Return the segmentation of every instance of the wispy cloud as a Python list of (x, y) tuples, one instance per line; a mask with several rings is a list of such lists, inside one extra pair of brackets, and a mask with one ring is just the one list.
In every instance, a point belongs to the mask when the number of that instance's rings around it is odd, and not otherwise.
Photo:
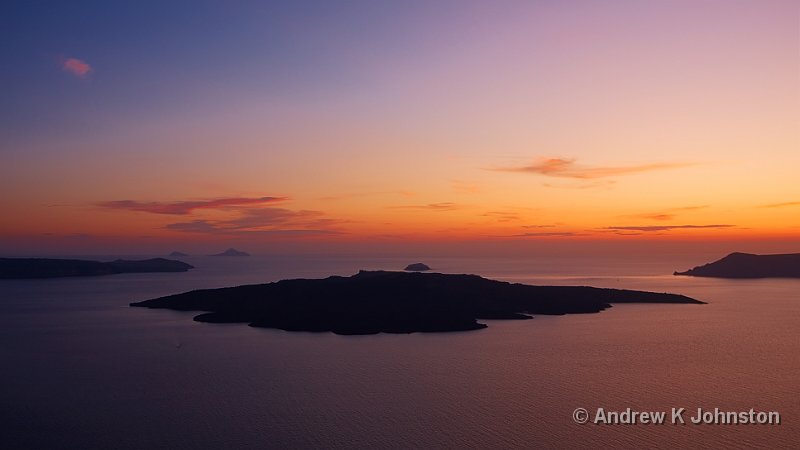
[(474, 194), (480, 191), (478, 184), (470, 182), (459, 180), (453, 180), (451, 183), (451, 187), (454, 192), (462, 194)]
[(717, 229), (734, 227), (736, 225), (724, 224), (712, 224), (708, 225), (665, 225), (643, 226), (613, 226), (602, 228), (604, 230), (617, 231), (654, 232), (668, 231), (676, 229), (712, 229), (717, 228)]
[(800, 206), (800, 201), (791, 201), (793, 202), (788, 202), (772, 204), (762, 205), (759, 207), (764, 208), (776, 208), (787, 207)]
[(235, 197), (233, 198), (222, 198), (203, 200), (197, 200), (170, 202), (143, 202), (131, 200), (119, 200), (99, 202), (95, 205), (105, 208), (136, 211), (158, 214), (179, 215), (186, 215), (195, 210), (202, 209), (219, 209), (229, 207), (238, 207), (269, 204), (287, 200), (285, 197), (259, 197), (255, 198)]
[(667, 221), (671, 220), (675, 218), (675, 214), (667, 213), (651, 213), (649, 214), (631, 215), (625, 217), (631, 217), (649, 219), (659, 221)]
[(639, 218), (660, 221), (664, 221), (673, 220), (678, 214), (676, 213), (698, 210), (708, 208), (707, 204), (700, 206), (690, 206), (671, 208), (666, 209), (662, 211), (638, 214), (633, 214), (620, 216), (618, 217), (633, 218)]
[(512, 211), (489, 211), (481, 215), (487, 217), (494, 219), (498, 222), (509, 222), (518, 221), (522, 220), (520, 214)]
[(587, 180), (603, 178), (661, 170), (687, 167), (693, 165), (688, 163), (655, 163), (625, 166), (588, 166), (577, 164), (575, 159), (557, 158), (541, 158), (533, 164), (515, 167), (492, 169), (498, 171), (529, 173), (553, 177)]
[(70, 73), (80, 78), (84, 78), (94, 69), (88, 63), (80, 59), (76, 58), (66, 58), (61, 60), (61, 66), (62, 70)]
[(241, 210), (239, 217), (217, 220), (196, 220), (167, 224), (164, 228), (173, 231), (210, 234), (285, 235), (332, 234), (342, 234), (334, 227), (343, 222), (325, 217), (322, 212), (305, 210), (295, 211), (283, 208), (267, 207), (258, 208)]
[(406, 197), (413, 197), (417, 195), (409, 191), (390, 191), (368, 190), (370, 191), (354, 192), (347, 192), (339, 194), (329, 195), (318, 197), (319, 200), (330, 201), (334, 201), (350, 199), (373, 196), (389, 196), (387, 195)]
[(581, 234), (573, 232), (529, 232), (527, 233), (523, 233), (510, 236), (513, 237), (561, 237), (576, 236), (580, 236)]
[(391, 206), (388, 208), (397, 209), (410, 209), (417, 210), (440, 211), (449, 211), (461, 208), (460, 206), (454, 203), (450, 202), (442, 202), (440, 203), (435, 203), (420, 205), (409, 205)]
[(555, 188), (578, 189), (607, 189), (612, 187), (618, 182), (615, 180), (605, 179), (603, 180), (584, 180), (575, 182), (571, 181), (554, 183), (543, 183), (543, 187)]
[(165, 228), (169, 230), (196, 233), (212, 233), (220, 231), (219, 227), (206, 220), (193, 220), (195, 221), (166, 224)]
[(227, 197), (222, 198), (168, 202), (145, 202), (130, 200), (120, 200), (101, 202), (96, 206), (118, 210), (138, 211), (156, 214), (183, 216), (191, 216), (197, 210), (221, 210), (224, 217), (215, 219), (198, 219), (166, 224), (163, 228), (171, 231), (191, 233), (235, 235), (283, 235), (287, 236), (335, 234), (342, 234), (336, 227), (341, 221), (325, 217), (321, 211), (299, 210), (271, 206), (272, 204), (289, 200), (285, 197)]
[(557, 225), (524, 225), (521, 227), (528, 229), (533, 229), (548, 228), (552, 228), (556, 226)]
[(688, 206), (678, 207), (667, 209), (670, 211), (691, 211), (704, 209), (709, 208), (709, 205), (694, 205), (692, 206)]
[(343, 193), (345, 194), (329, 195), (318, 197), (319, 200), (328, 201), (334, 201), (351, 199), (356, 198), (365, 197), (374, 194), (372, 193)]
[(267, 207), (268, 208), (249, 209), (244, 211), (240, 217), (220, 222), (227, 228), (236, 229), (253, 229), (301, 220), (306, 223), (319, 219), (324, 214), (319, 211), (302, 210), (296, 211), (283, 208)]

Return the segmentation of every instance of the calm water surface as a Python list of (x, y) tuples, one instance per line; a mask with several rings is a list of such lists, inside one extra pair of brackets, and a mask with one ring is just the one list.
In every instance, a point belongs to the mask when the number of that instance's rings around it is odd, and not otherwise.
[[(722, 280), (675, 277), (666, 274), (698, 264), (697, 259), (664, 261), (561, 258), (533, 259), (422, 259), (441, 272), (466, 273), (535, 284), (572, 284), (678, 292), (706, 301), (708, 305), (618, 305), (601, 314), (537, 317), (530, 321), (490, 321), (488, 329), (473, 332), (349, 337), (195, 323), (191, 313), (130, 308), (127, 303), (191, 289), (271, 281), (286, 278), (352, 274), (359, 269), (397, 269), (412, 261), (395, 259), (249, 257), (245, 258), (186, 258), (198, 268), (184, 274), (129, 274), (95, 278), (0, 281), (0, 448), (47, 449), (51, 448), (194, 449), (253, 448), (601, 448), (699, 448), (796, 448), (800, 439), (800, 343), (797, 326), (800, 315), (800, 280)], [(576, 407), (668, 411), (673, 407), (737, 410), (757, 409), (781, 412), (782, 425), (578, 425), (571, 416)]]

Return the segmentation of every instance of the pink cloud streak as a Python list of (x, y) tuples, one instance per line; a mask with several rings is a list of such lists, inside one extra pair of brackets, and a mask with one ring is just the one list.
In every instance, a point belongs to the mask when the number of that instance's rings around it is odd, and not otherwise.
[(100, 202), (96, 205), (104, 208), (128, 210), (152, 213), (156, 214), (185, 215), (190, 214), (193, 210), (202, 209), (218, 209), (228, 207), (236, 207), (272, 203), (287, 200), (287, 198), (281, 197), (269, 197), (247, 198), (238, 197), (236, 198), (221, 198), (206, 200), (167, 202), (142, 202), (131, 200), (117, 200)]
[(83, 78), (94, 69), (89, 64), (82, 60), (75, 58), (68, 58), (63, 60), (61, 64), (61, 68), (65, 71), (71, 73), (79, 78)]
[(691, 166), (693, 164), (685, 163), (656, 163), (626, 166), (582, 166), (576, 163), (574, 159), (556, 158), (543, 158), (532, 164), (525, 166), (496, 169), (500, 171), (532, 173), (546, 176), (587, 180), (640, 173), (658, 170), (680, 168)]

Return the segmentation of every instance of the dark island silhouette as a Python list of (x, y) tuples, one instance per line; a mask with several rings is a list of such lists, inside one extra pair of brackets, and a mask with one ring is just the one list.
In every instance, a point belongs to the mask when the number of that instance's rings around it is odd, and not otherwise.
[(63, 277), (97, 276), (126, 273), (163, 272), (185, 272), (194, 267), (184, 262), (160, 258), (141, 260), (124, 260), (120, 259), (109, 262), (103, 262), (87, 260), (67, 259), (21, 258), (0, 258), (0, 279), (48, 278)]
[(273, 328), (290, 331), (331, 332), (344, 335), (387, 333), (435, 332), (476, 330), (487, 327), (477, 319), (530, 319), (532, 314), (557, 315), (579, 313), (595, 313), (610, 307), (612, 303), (676, 303), (699, 304), (704, 303), (682, 295), (587, 287), (524, 285), (486, 279), (476, 275), (371, 271), (362, 271), (350, 277), (333, 276), (323, 279), (294, 279), (264, 284), (215, 289), (198, 290), (134, 303), (130, 306), (206, 312), (195, 317), (194, 321), (216, 323), (247, 323), (251, 326)]
[(427, 265), (423, 263), (414, 263), (407, 266), (406, 266), (404, 270), (407, 271), (416, 271), (414, 272), (428, 271), (432, 269)]
[(187, 254), (179, 251), (173, 251), (167, 256), (172, 257), (186, 257), (191, 256)]
[(209, 255), (212, 256), (234, 256), (238, 257), (243, 256), (249, 256), (251, 255), (247, 253), (242, 251), (237, 250), (234, 248), (230, 248), (225, 251), (217, 254)]
[(674, 275), (680, 275), (700, 277), (733, 278), (741, 279), (750, 278), (800, 278), (800, 253), (790, 254), (782, 254), (760, 255), (736, 252), (732, 253), (717, 261), (693, 268), (684, 272), (674, 272)]

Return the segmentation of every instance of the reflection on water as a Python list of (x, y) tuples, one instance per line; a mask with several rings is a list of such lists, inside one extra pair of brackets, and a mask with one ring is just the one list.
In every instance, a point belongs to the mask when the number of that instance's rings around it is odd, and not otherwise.
[[(564, 258), (502, 260), (428, 258), (423, 261), (443, 272), (465, 272), (531, 284), (570, 284), (676, 292), (707, 301), (708, 305), (619, 305), (601, 314), (537, 317), (531, 321), (491, 321), (488, 329), (477, 332), (343, 337), (330, 334), (292, 333), (241, 326), (192, 323), (192, 313), (128, 308), (127, 303), (191, 289), (271, 281), (283, 278), (352, 274), (359, 269), (399, 269), (412, 261), (392, 259), (298, 258), (233, 258), (187, 258), (197, 269), (185, 274), (129, 274), (95, 278), (0, 282), (0, 387), (0, 418), (6, 431), (0, 437), (0, 448), (337, 448), (492, 447), (561, 448), (714, 446), (736, 448), (793, 448), (800, 439), (797, 375), (800, 371), (800, 339), (796, 338), (800, 306), (800, 280), (717, 280), (667, 276), (672, 270), (690, 268), (696, 261), (624, 261)], [(781, 426), (721, 425), (577, 425), (571, 415), (576, 407), (668, 411), (671, 407), (776, 410), (782, 414)]]

